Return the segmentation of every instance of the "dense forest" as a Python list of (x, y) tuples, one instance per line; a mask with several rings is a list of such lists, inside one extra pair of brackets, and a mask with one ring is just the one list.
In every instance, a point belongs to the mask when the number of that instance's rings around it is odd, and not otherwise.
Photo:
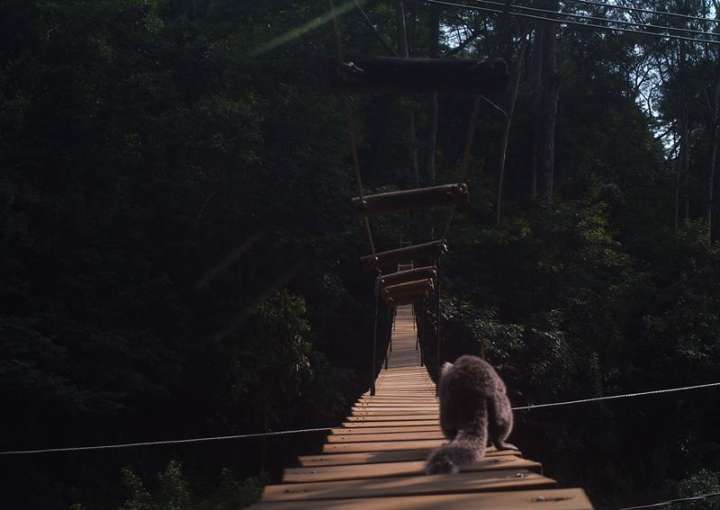
[[(175, 439), (334, 425), (369, 383), (374, 310), (373, 275), (362, 270), (359, 258), (370, 249), (350, 205), (355, 188), (345, 112), (352, 108), (366, 192), (467, 180), (471, 205), (458, 211), (447, 231), (449, 253), (443, 258), (439, 337), (443, 360), (465, 353), (481, 354), (498, 367), (517, 406), (720, 381), (720, 247), (714, 187), (720, 137), (720, 45), (588, 28), (412, 0), (336, 2), (340, 48), (348, 55), (503, 58), (509, 71), (507, 87), (486, 97), (463, 93), (339, 97), (328, 93), (317, 63), (336, 56), (339, 47), (327, 2), (210, 0), (0, 0), (0, 435), (0, 451)], [(716, 388), (682, 393), (519, 412), (512, 440), (562, 482), (584, 486), (598, 509), (720, 491), (720, 402)], [(234, 509), (248, 503), (298, 454), (319, 447), (322, 432), (265, 439), (0, 457), (3, 508), (97, 510)], [(616, 5), (695, 16), (683, 18), (567, 2), (564, 11), (701, 32), (720, 32), (718, 8), (714, 0), (629, 0)], [(448, 212), (427, 215), (396, 214), (372, 222), (375, 243), (382, 250), (444, 234)], [(529, 0), (526, 5), (558, 11), (558, 0)], [(379, 343), (386, 341), (389, 322), (381, 313)], [(720, 508), (718, 498), (683, 508)], [(439, 361), (426, 349), (431, 371)]]

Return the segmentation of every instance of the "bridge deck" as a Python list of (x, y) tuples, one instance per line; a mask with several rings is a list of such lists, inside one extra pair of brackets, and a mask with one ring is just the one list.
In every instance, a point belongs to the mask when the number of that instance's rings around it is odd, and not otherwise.
[(299, 467), (286, 470), (281, 484), (269, 485), (265, 488), (262, 501), (251, 508), (258, 510), (293, 510), (308, 509), (331, 510), (395, 510), (412, 509), (435, 510), (513, 509), (562, 510), (591, 510), (592, 506), (582, 488), (558, 489), (556, 481), (543, 475), (541, 464), (521, 457), (520, 452), (500, 451), (490, 448), (485, 459), (457, 474), (428, 476), (423, 473), (424, 462), (431, 450), (445, 443), (439, 427), (438, 406), (434, 385), (427, 372), (420, 364), (419, 353), (416, 349), (416, 334), (410, 306), (398, 307), (394, 326), (392, 346), (387, 369), (382, 371), (376, 382), (376, 395), (363, 394), (353, 407), (352, 415), (339, 427), (332, 430), (321, 454), (299, 457)]

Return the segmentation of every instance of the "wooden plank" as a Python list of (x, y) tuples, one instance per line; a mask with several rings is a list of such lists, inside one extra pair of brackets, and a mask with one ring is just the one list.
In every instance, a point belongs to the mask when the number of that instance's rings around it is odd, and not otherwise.
[[(426, 460), (433, 448), (429, 447), (404, 450), (349, 453), (341, 453), (301, 456), (299, 460), (300, 465), (304, 467), (309, 466), (335, 466), (357, 464), (394, 462)], [(493, 446), (487, 450), (486, 455), (488, 457), (513, 455), (514, 456), (520, 456), (522, 452), (516, 451), (497, 451)]]
[(354, 405), (353, 406), (353, 410), (364, 411), (372, 410), (381, 411), (400, 411), (404, 412), (411, 411), (431, 411), (429, 412), (437, 411), (439, 408), (438, 404), (434, 403), (423, 404), (391, 403), (384, 404), (380, 403), (359, 403)]
[[(425, 460), (414, 461), (368, 464), (344, 466), (306, 467), (286, 469), (283, 478), (283, 483), (295, 483), (329, 481), (392, 477), (399, 476), (419, 476), (424, 475)], [(541, 464), (515, 456), (495, 456), (486, 458), (470, 466), (464, 467), (460, 472), (472, 472), (510, 469), (515, 470), (523, 469), (539, 472), (542, 468)]]
[(389, 498), (368, 498), (314, 501), (310, 507), (303, 501), (262, 503), (250, 507), (251, 510), (304, 510), (310, 508), (314, 510), (477, 510), (505, 509), (510, 510), (592, 510), (592, 505), (582, 489), (553, 489), (539, 490), (533, 489), (520, 491), (413, 496), (404, 496)]
[[(415, 374), (413, 373), (386, 373), (379, 375), (378, 380), (396, 380), (400, 381), (405, 380), (415, 380), (430, 381), (431, 379), (427, 372)], [(408, 338), (412, 353), (415, 352), (414, 348), (416, 340), (414, 333), (411, 338)], [(398, 344), (397, 338), (393, 343)]]
[[(407, 304), (417, 300), (429, 297), (436, 287), (431, 277), (423, 280), (419, 280), (391, 285), (382, 288), (381, 293), (382, 298), (391, 306), (396, 306), (402, 304)], [(413, 351), (411, 354), (415, 354)]]
[(378, 411), (388, 411), (392, 410), (403, 411), (410, 411), (414, 410), (423, 411), (434, 411), (440, 408), (437, 402), (418, 402), (414, 403), (410, 402), (359, 402), (353, 405), (353, 409), (363, 410), (364, 409), (374, 409)]
[(388, 422), (411, 421), (415, 421), (422, 420), (420, 421), (434, 420), (436, 423), (439, 419), (439, 415), (437, 413), (429, 414), (424, 413), (422, 414), (413, 414), (412, 416), (400, 415), (374, 415), (352, 416), (347, 416), (346, 421), (353, 422), (357, 421), (372, 422)]
[(377, 395), (373, 397), (367, 396), (362, 397), (355, 402), (360, 403), (370, 403), (374, 402), (379, 403), (422, 403), (429, 402), (436, 403), (440, 402), (433, 396), (421, 395)]
[(416, 397), (431, 400), (435, 399), (436, 393), (434, 389), (397, 389), (382, 391), (381, 389), (375, 390), (378, 392), (377, 396), (388, 397), (401, 398)]
[[(434, 391), (422, 394), (416, 393), (394, 393), (391, 395), (387, 395), (385, 398), (392, 397), (396, 403), (404, 403), (418, 405), (438, 405), (439, 401), (435, 397)], [(373, 402), (383, 403), (383, 400), (359, 400), (358, 403), (363, 404)], [(385, 401), (384, 403), (393, 403)], [(405, 400), (405, 402), (401, 401)]]
[[(381, 402), (384, 400), (396, 400), (402, 398), (408, 399), (413, 398), (419, 399), (428, 398), (433, 401), (436, 401), (437, 399), (434, 394), (429, 397), (423, 393), (419, 395), (397, 395), (387, 394), (384, 392), (372, 396), (368, 393), (363, 393), (357, 400), (364, 400)], [(431, 385), (429, 389), (433, 390), (435, 389), (435, 385)]]
[(410, 388), (424, 390), (429, 390), (434, 389), (435, 385), (431, 382), (423, 381), (376, 381), (376, 388), (383, 388), (388, 390), (405, 389)]
[(370, 421), (366, 420), (364, 421), (356, 420), (342, 423), (343, 426), (347, 428), (360, 429), (374, 429), (378, 427), (399, 427), (408, 426), (439, 425), (439, 418), (435, 418), (433, 419), (405, 420), (390, 420), (382, 421), (378, 420)]
[(445, 439), (440, 429), (433, 431), (412, 432), (406, 431), (395, 433), (384, 433), (362, 434), (358, 433), (346, 434), (335, 434), (329, 435), (327, 439), (328, 443), (341, 443), (360, 442), (383, 441), (399, 441), (418, 440)]
[[(425, 266), (402, 271), (399, 271), (383, 275), (379, 277), (381, 287), (418, 279), (425, 278), (437, 279), (437, 268), (434, 266)], [(398, 325), (399, 321), (396, 317), (395, 328), (396, 333), (399, 330)]]
[(522, 470), (499, 470), (482, 472), (435, 475), (341, 481), (269, 485), (264, 488), (263, 501), (312, 500), (399, 496), (480, 492), (510, 490), (519, 490), (529, 488), (549, 488), (556, 485), (556, 481), (538, 474)]
[(438, 257), (447, 251), (447, 246), (445, 240), (436, 240), (430, 242), (376, 253), (375, 256), (369, 255), (361, 257), (361, 262), (366, 270), (371, 271), (375, 271), (383, 268), (394, 267), (397, 263), (405, 261), (414, 261), (426, 264), (433, 264)]
[(374, 397), (370, 397), (358, 399), (355, 403), (360, 404), (381, 403), (385, 404), (400, 403), (414, 404), (433, 403), (437, 405), (439, 402), (436, 398), (425, 396), (378, 396)]
[(369, 435), (405, 432), (411, 433), (416, 432), (440, 432), (440, 428), (438, 423), (434, 424), (426, 425), (392, 426), (386, 427), (360, 428), (354, 428), (350, 427), (344, 428), (340, 427), (331, 429), (331, 435)]
[(372, 216), (401, 211), (441, 207), (462, 206), (468, 204), (469, 194), (467, 185), (463, 183), (448, 184), (365, 195), (361, 197), (352, 197), (352, 204), (356, 214), (363, 216)]
[(374, 416), (387, 416), (391, 417), (398, 416), (409, 416), (424, 415), (439, 416), (439, 412), (437, 408), (429, 408), (410, 410), (397, 409), (397, 408), (385, 410), (371, 409), (357, 409), (353, 410), (353, 416), (357, 417)]
[(384, 451), (389, 451), (406, 449), (427, 448), (436, 448), (442, 445), (445, 441), (441, 439), (431, 440), (420, 440), (396, 442), (370, 442), (348, 443), (326, 443), (323, 447), (322, 451), (326, 453), (346, 453), (361, 452)]

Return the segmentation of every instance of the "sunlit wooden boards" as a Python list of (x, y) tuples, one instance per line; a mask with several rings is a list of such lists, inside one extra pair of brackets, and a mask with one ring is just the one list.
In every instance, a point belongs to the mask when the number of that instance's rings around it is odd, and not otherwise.
[(380, 479), (358, 479), (343, 481), (270, 485), (266, 486), (263, 496), (264, 501), (318, 500), (327, 499), (345, 499), (365, 497), (392, 497), (399, 496), (461, 493), (506, 490), (517, 490), (523, 488), (547, 488), (557, 485), (554, 480), (526, 470), (498, 470), (445, 475), (396, 477)]
[(327, 510), (491, 510), (591, 510), (592, 506), (582, 489), (556, 489), (546, 490), (530, 489), (513, 492), (470, 493), (395, 497), (389, 498), (365, 498), (306, 502), (298, 501), (264, 503), (253, 508), (268, 510), (299, 510), (304, 509)]
[[(398, 462), (373, 463), (354, 465), (327, 466), (323, 467), (306, 467), (286, 469), (283, 479), (284, 483), (312, 482), (325, 481), (340, 481), (344, 480), (423, 475), (424, 458), (421, 460)], [(538, 471), (542, 468), (539, 463), (511, 455), (499, 455), (486, 458), (474, 465), (466, 467), (461, 471), (466, 472), (500, 470), (529, 470)]]
[(346, 58), (343, 62), (327, 61), (324, 71), (331, 92), (346, 94), (374, 94), (385, 93), (405, 95), (435, 92), (446, 92), (476, 94), (482, 93), (486, 94), (503, 90), (508, 80), (507, 64), (502, 60), (445, 59), (380, 57), (370, 58), (354, 58)]
[(363, 509), (378, 510), (426, 509), (449, 510), (488, 509), (589, 510), (593, 507), (581, 489), (557, 489), (555, 480), (544, 475), (540, 463), (522, 457), (522, 452), (489, 448), (484, 459), (473, 465), (464, 467), (459, 474), (429, 476), (424, 474), (425, 461), (432, 450), (446, 442), (439, 428), (438, 405), (433, 382), (425, 369), (419, 366), (419, 355), (415, 350), (414, 327), (408, 307), (398, 309), (393, 336), (396, 357), (377, 379), (377, 394), (372, 397), (366, 394), (360, 397), (341, 427), (332, 429), (320, 454), (299, 457), (299, 466), (287, 469), (280, 483), (269, 485), (265, 488), (262, 502), (255, 506), (256, 510), (344, 509), (357, 510)]
[[(432, 447), (410, 447), (405, 449), (350, 453), (327, 455), (329, 454), (318, 455), (300, 456), (299, 461), (300, 465), (305, 467), (320, 466), (334, 466), (358, 464), (412, 461), (422, 460), (425, 461), (432, 450)], [(519, 455), (519, 452), (514, 451), (506, 452), (498, 452), (491, 448), (486, 456), (491, 457), (502, 455)]]

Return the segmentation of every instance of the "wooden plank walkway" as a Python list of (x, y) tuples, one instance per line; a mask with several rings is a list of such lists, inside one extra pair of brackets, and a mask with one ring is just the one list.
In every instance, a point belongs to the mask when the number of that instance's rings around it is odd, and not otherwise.
[(307, 509), (330, 510), (403, 510), (408, 509), (441, 510), (508, 509), (567, 510), (591, 510), (592, 506), (582, 488), (558, 489), (556, 481), (543, 475), (541, 464), (522, 457), (520, 452), (489, 449), (486, 458), (456, 474), (427, 476), (423, 471), (424, 463), (431, 450), (446, 442), (440, 430), (435, 387), (426, 370), (420, 366), (419, 352), (415, 350), (416, 334), (410, 305), (397, 309), (388, 368), (382, 371), (376, 382), (376, 396), (362, 395), (341, 427), (332, 429), (320, 454), (299, 457), (299, 467), (286, 469), (281, 483), (266, 486), (261, 502), (251, 508), (258, 510), (294, 510)]

